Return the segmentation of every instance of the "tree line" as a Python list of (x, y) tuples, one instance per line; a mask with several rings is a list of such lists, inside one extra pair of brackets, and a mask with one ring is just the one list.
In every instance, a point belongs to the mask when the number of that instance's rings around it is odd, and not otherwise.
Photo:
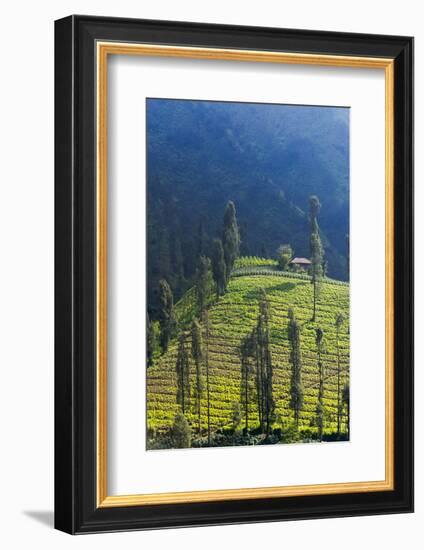
[[(240, 418), (244, 419), (243, 434), (248, 434), (250, 428), (259, 427), (260, 432), (267, 438), (276, 419), (275, 413), (276, 401), (274, 386), (274, 374), (275, 366), (272, 358), (270, 325), (271, 319), (271, 309), (269, 299), (262, 288), (259, 303), (259, 309), (256, 323), (252, 330), (240, 342)], [(188, 413), (194, 414), (197, 419), (196, 431), (199, 437), (202, 432), (202, 403), (206, 401), (207, 431), (208, 446), (211, 444), (209, 365), (208, 353), (210, 338), (210, 328), (208, 312), (206, 309), (201, 320), (194, 318), (190, 331), (179, 334), (176, 364), (177, 384), (177, 402), (180, 407), (180, 416), (186, 417)], [(304, 395), (302, 349), (302, 329), (293, 309), (288, 309), (287, 333), (289, 345), (290, 384), (289, 389), (289, 407), (292, 411), (295, 428), (298, 432), (304, 401)], [(315, 331), (316, 361), (318, 388), (315, 416), (318, 440), (322, 441), (327, 421), (331, 421), (330, 414), (325, 405), (326, 385), (328, 378), (325, 362), (325, 337), (323, 329), (318, 326)], [(350, 393), (348, 384), (341, 385), (340, 333), (344, 320), (343, 314), (338, 314), (335, 319), (337, 360), (337, 406), (336, 410), (337, 424), (337, 437), (341, 437), (343, 418), (349, 436)], [(177, 428), (191, 431), (189, 423), (177, 418)], [(256, 405), (257, 421), (250, 427), (250, 421), (254, 404)]]
[[(249, 427), (249, 415), (252, 403), (256, 401), (256, 406), (260, 431), (268, 436), (270, 432), (271, 425), (275, 420), (275, 398), (273, 386), (273, 378), (274, 368), (270, 344), (270, 327), (271, 309), (265, 292), (262, 288), (259, 304), (259, 313), (256, 325), (248, 335), (242, 339), (240, 346), (240, 402), (244, 418), (244, 429), (247, 434)], [(295, 315), (294, 310), (290, 308), (288, 312), (288, 321), (287, 332), (290, 349), (289, 359), (290, 369), (289, 408), (293, 411), (293, 418), (296, 428), (299, 429), (300, 416), (304, 406), (303, 368), (301, 347), (301, 326)], [(323, 438), (325, 420), (328, 415), (324, 404), (326, 375), (324, 360), (324, 331), (318, 326), (315, 330), (315, 339), (317, 358), (317, 367), (319, 382), (315, 421), (319, 440)], [(335, 321), (336, 331), (337, 367), (337, 437), (341, 435), (342, 418), (345, 414), (349, 417), (349, 389), (348, 384), (341, 388), (341, 366), (339, 340), (340, 332), (344, 317), (339, 313)]]
[[(211, 258), (202, 253), (199, 257), (195, 277), (194, 292), (195, 290), (198, 317), (202, 317), (208, 305), (212, 287), (214, 286), (217, 300), (226, 292), (236, 258), (239, 256), (240, 246), (240, 236), (237, 222), (235, 204), (230, 200), (225, 207), (223, 219), (222, 237), (214, 239)], [(180, 332), (174, 311), (174, 297), (171, 286), (167, 280), (162, 278), (159, 282), (159, 291), (157, 320), (151, 320), (147, 317), (147, 356), (148, 366), (152, 365), (157, 357), (168, 350), (169, 343)], [(204, 249), (199, 244), (200, 252)]]

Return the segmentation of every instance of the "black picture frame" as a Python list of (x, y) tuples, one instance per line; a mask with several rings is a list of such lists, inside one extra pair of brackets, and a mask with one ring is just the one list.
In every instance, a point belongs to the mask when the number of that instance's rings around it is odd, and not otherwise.
[[(409, 37), (234, 26), (82, 16), (73, 15), (55, 22), (55, 527), (71, 534), (144, 529), (396, 513), (413, 512), (413, 39)], [(394, 174), (395, 295), (394, 380), (394, 491), (389, 491), (191, 503), (98, 508), (96, 502), (96, 189), (96, 161), (95, 44), (99, 40), (324, 54), (392, 58), (395, 64), (394, 135), (395, 151)]]

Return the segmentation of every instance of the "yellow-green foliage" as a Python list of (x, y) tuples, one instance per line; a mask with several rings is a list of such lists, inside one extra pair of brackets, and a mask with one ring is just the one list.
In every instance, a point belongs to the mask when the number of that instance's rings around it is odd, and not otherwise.
[[(210, 407), (211, 423), (213, 429), (231, 426), (235, 402), (240, 401), (240, 354), (239, 350), (241, 339), (250, 332), (256, 323), (258, 315), (260, 291), (265, 288), (271, 307), (271, 349), (274, 368), (274, 396), (276, 404), (276, 418), (275, 427), (287, 426), (293, 421), (293, 411), (289, 408), (291, 367), (289, 361), (290, 351), (287, 332), (288, 309), (292, 307), (302, 327), (301, 337), (303, 368), (303, 381), (305, 393), (304, 407), (300, 415), (300, 428), (314, 428), (318, 395), (319, 377), (315, 340), (315, 328), (319, 326), (324, 330), (324, 350), (323, 359), (326, 371), (324, 403), (326, 416), (324, 433), (335, 432), (337, 425), (337, 357), (335, 320), (338, 313), (343, 313), (346, 319), (340, 330), (340, 354), (342, 370), (341, 387), (349, 380), (349, 288), (348, 284), (321, 283), (316, 322), (311, 324), (313, 286), (309, 280), (270, 274), (238, 276), (231, 279), (226, 294), (210, 306), (209, 314), (210, 324), (209, 360), (211, 406)], [(177, 344), (174, 339), (168, 350), (147, 372), (147, 418), (148, 428), (159, 432), (171, 426), (178, 409), (176, 401), (176, 375), (175, 368)], [(176, 314), (180, 323), (188, 329), (192, 318), (196, 313), (195, 291), (190, 290), (176, 306)], [(256, 403), (252, 402), (249, 413), (250, 427), (258, 424)], [(202, 427), (206, 428), (206, 392), (204, 392), (202, 403)], [(193, 426), (197, 426), (197, 416), (189, 413), (188, 417)], [(192, 360), (192, 387), (194, 387), (195, 366)]]
[(278, 262), (275, 260), (267, 258), (263, 258), (254, 256), (243, 256), (235, 260), (234, 269), (243, 268), (249, 266), (249, 267), (256, 266), (278, 266)]

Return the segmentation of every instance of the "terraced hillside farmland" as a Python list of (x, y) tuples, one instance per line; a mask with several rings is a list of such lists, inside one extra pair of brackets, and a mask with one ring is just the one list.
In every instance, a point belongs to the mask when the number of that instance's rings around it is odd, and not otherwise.
[[(316, 422), (319, 385), (319, 373), (316, 342), (316, 330), (319, 326), (324, 333), (322, 359), (325, 371), (324, 386), (324, 437), (330, 438), (337, 431), (337, 388), (343, 388), (349, 381), (349, 284), (326, 279), (320, 283), (316, 322), (311, 322), (313, 295), (313, 286), (308, 276), (278, 271), (274, 262), (249, 262), (241, 257), (229, 283), (226, 294), (216, 301), (212, 297), (209, 309), (209, 330), (208, 349), (210, 388), (210, 421), (212, 430), (225, 430), (234, 426), (234, 411), (240, 402), (241, 368), (240, 346), (242, 339), (250, 333), (257, 323), (261, 293), (264, 288), (270, 307), (270, 345), (273, 369), (273, 394), (275, 402), (274, 428), (288, 429), (293, 423), (293, 411), (290, 407), (290, 380), (291, 376), (290, 347), (288, 336), (288, 310), (292, 308), (301, 326), (302, 381), (304, 388), (304, 404), (300, 414), (298, 432), (317, 434)], [(167, 350), (147, 371), (147, 422), (150, 442), (169, 430), (180, 407), (176, 402), (177, 386), (176, 364), (178, 343), (174, 339)], [(192, 320), (197, 314), (194, 290), (189, 290), (176, 305), (175, 310), (180, 328), (188, 330)], [(203, 436), (207, 427), (207, 394), (203, 392), (201, 403), (201, 427)], [(258, 412), (254, 397), (249, 406), (249, 427), (253, 428), (258, 425)], [(195, 434), (197, 428), (197, 416), (192, 405), (186, 416)], [(190, 374), (193, 388), (195, 384), (195, 365), (190, 356)], [(345, 319), (339, 328), (338, 346), (337, 339), (336, 318), (341, 312)], [(347, 419), (344, 413), (341, 429), (346, 435)], [(203, 337), (206, 345), (206, 333), (203, 325)], [(338, 386), (338, 364), (341, 369)]]

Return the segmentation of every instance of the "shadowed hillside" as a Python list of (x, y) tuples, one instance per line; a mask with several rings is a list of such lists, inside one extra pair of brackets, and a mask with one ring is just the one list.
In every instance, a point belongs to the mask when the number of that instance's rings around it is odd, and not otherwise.
[(349, 231), (349, 110), (341, 108), (305, 107), (279, 105), (148, 99), (147, 104), (148, 232), (148, 285), (150, 313), (154, 316), (157, 303), (155, 291), (160, 278), (166, 278), (178, 299), (192, 285), (199, 251), (209, 256), (212, 239), (220, 236), (222, 213), (226, 203), (231, 199), (236, 204), (241, 240), (240, 254), (273, 257), (280, 243), (290, 242), (296, 256), (309, 256), (308, 200), (311, 195), (319, 195), (322, 205), (320, 227), (329, 277), (348, 281), (348, 257), (346, 237)]

